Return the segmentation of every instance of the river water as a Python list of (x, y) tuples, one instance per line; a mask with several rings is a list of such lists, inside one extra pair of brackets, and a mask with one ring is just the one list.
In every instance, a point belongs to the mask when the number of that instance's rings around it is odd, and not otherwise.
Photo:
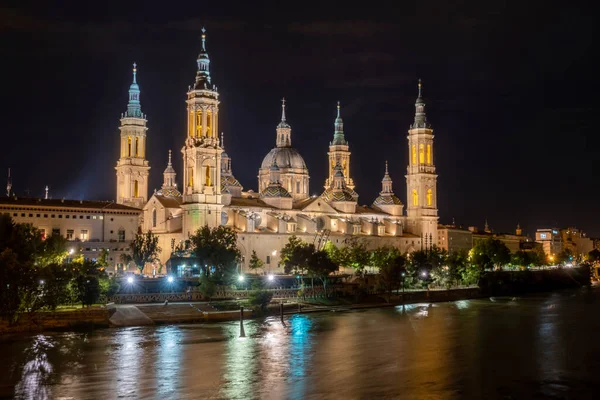
[(334, 312), (288, 316), (284, 327), (277, 317), (245, 322), (245, 338), (239, 338), (239, 323), (183, 325), (98, 330), (91, 333), (58, 333), (0, 338), (0, 398), (39, 399), (106, 399), (121, 398), (184, 399), (493, 399), (600, 398), (596, 393), (600, 374), (600, 289), (581, 290), (513, 298), (493, 298), (350, 312)]

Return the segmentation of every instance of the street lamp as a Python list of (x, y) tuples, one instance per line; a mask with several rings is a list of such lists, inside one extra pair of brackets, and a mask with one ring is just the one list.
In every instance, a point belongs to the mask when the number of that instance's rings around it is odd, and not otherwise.
[(134, 281), (133, 276), (132, 278), (131, 276), (127, 278), (127, 283), (129, 284), (133, 284)]
[(267, 278), (269, 279), (267, 280), (271, 282), (274, 281), (274, 276), (273, 274), (269, 274)]
[(167, 280), (169, 283), (173, 283), (174, 279), (172, 276), (168, 276)]

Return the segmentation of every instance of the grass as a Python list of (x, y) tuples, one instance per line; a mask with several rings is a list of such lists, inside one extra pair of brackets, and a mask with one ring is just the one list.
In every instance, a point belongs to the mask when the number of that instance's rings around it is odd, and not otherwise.
[(55, 312), (67, 312), (74, 311), (91, 308), (95, 308), (99, 307), (104, 306), (104, 304), (96, 303), (89, 307), (85, 307), (85, 309), (81, 304), (65, 305), (61, 305), (56, 308)]

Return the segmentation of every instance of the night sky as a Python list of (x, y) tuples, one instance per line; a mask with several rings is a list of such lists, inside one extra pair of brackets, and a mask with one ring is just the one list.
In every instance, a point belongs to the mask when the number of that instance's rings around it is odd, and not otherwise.
[(15, 1), (0, 8), (0, 42), (2, 53), (2, 175), (11, 167), (16, 195), (43, 196), (45, 184), (54, 198), (111, 200), (115, 198), (115, 166), (118, 156), (120, 114), (125, 111), (133, 61), (137, 62), (143, 112), (148, 115), (148, 157), (151, 167), (150, 193), (161, 185), (169, 148), (174, 150), (180, 187), (182, 167), (181, 150), (186, 132), (186, 91), (194, 81), (202, 27), (206, 26), (212, 78), (221, 93), (220, 124), (236, 177), (246, 189), (256, 189), (258, 169), (263, 158), (275, 144), (275, 128), (281, 116), (280, 99), (286, 97), (288, 122), (292, 125), (292, 144), (305, 159), (311, 176), (310, 193), (321, 193), (326, 176), (328, 143), (332, 139), (336, 101), (341, 101), (346, 136), (352, 151), (351, 170), (361, 204), (371, 204), (380, 190), (386, 158), (389, 162), (395, 193), (406, 203), (407, 130), (413, 119), (418, 77), (422, 79), (428, 120), (434, 128), (440, 222), (482, 226), (486, 217), (494, 231), (512, 232), (518, 221), (529, 235), (537, 228), (576, 226), (594, 236), (600, 236), (600, 223), (597, 218), (599, 139), (593, 124), (598, 108), (598, 86), (592, 44), (597, 33), (591, 5), (575, 2), (357, 2), (355, 7), (346, 2), (284, 2), (258, 6), (253, 2), (116, 2), (58, 2), (51, 8), (44, 2)]

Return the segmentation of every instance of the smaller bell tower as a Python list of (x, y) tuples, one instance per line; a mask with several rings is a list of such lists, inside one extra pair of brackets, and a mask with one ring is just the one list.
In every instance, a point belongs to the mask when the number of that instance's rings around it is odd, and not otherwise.
[(141, 112), (140, 89), (136, 79), (137, 71), (137, 65), (133, 63), (133, 81), (129, 89), (129, 100), (126, 112), (121, 115), (120, 124), (120, 157), (115, 168), (116, 170), (117, 184), (116, 203), (138, 208), (142, 208), (148, 199), (148, 180), (150, 167), (148, 162), (145, 158), (147, 122), (146, 116)]

